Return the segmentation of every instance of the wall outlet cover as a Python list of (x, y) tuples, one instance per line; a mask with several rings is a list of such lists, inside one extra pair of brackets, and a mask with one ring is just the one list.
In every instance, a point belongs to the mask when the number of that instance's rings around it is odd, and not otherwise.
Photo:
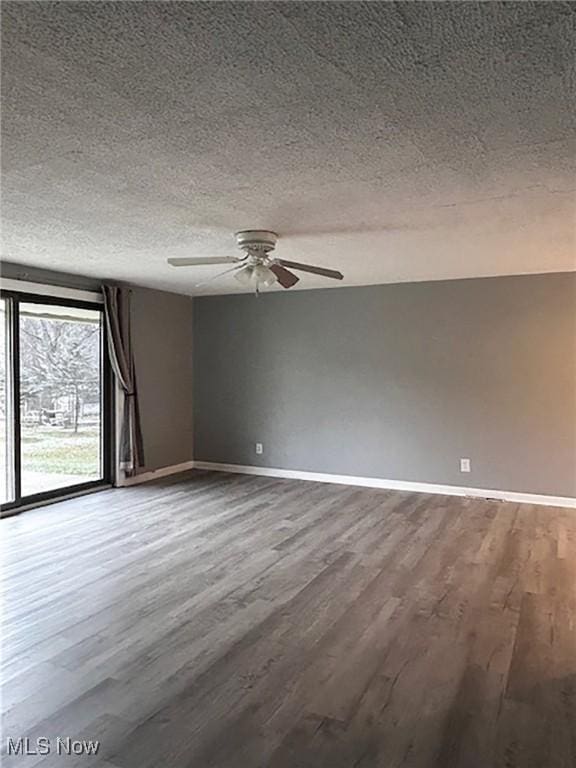
[(263, 454), (263, 444), (261, 443), (256, 443), (255, 446), (255, 450), (256, 454), (261, 455)]
[(460, 471), (464, 473), (468, 473), (471, 472), (471, 460), (468, 458), (461, 458), (460, 461)]

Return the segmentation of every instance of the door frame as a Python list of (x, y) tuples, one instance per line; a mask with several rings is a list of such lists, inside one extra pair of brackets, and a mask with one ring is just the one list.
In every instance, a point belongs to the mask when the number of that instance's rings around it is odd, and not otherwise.
[[(23, 507), (29, 508), (35, 504), (58, 499), (71, 494), (75, 495), (110, 486), (113, 473), (113, 441), (114, 395), (110, 365), (106, 347), (106, 338), (103, 303), (54, 296), (43, 294), (0, 289), (0, 298), (7, 299), (7, 314), (10, 354), (6, 362), (6, 378), (10, 377), (10, 386), (12, 417), (12, 440), (13, 446), (12, 469), (14, 481), (14, 500), (0, 505), (0, 517), (5, 513), (13, 514)], [(100, 341), (101, 388), (101, 464), (102, 476), (97, 480), (65, 486), (60, 488), (22, 496), (21, 479), (21, 457), (20, 364), (19, 303), (31, 303), (94, 310), (102, 313), (102, 329)]]

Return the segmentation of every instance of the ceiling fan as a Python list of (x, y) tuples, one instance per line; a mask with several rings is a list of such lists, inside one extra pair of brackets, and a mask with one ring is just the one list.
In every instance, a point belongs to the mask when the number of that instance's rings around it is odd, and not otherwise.
[(278, 239), (277, 234), (269, 231), (257, 230), (248, 230), (235, 233), (236, 243), (242, 252), (242, 256), (226, 257), (168, 258), (168, 263), (173, 266), (180, 267), (203, 265), (212, 265), (233, 264), (234, 266), (200, 283), (196, 287), (209, 283), (229, 273), (235, 273), (235, 278), (244, 285), (253, 285), (258, 294), (262, 286), (268, 287), (277, 282), (285, 289), (292, 287), (301, 279), (290, 270), (305, 272), (339, 280), (343, 279), (342, 273), (331, 269), (275, 258), (272, 254)]

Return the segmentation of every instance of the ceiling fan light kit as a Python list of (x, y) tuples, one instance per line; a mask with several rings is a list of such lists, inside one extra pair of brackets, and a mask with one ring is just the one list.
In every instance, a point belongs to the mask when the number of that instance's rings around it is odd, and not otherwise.
[(277, 280), (276, 276), (269, 267), (263, 264), (261, 264), (254, 267), (252, 271), (252, 275), (257, 284), (262, 284), (267, 287), (273, 285)]
[(259, 264), (255, 266), (249, 265), (239, 269), (235, 275), (237, 281), (244, 285), (253, 285), (258, 292), (260, 285), (268, 287), (272, 285), (278, 280), (270, 268), (264, 265)]
[(249, 265), (236, 271), (236, 273), (234, 276), (237, 281), (242, 284), (247, 286), (252, 284), (253, 278), (253, 268)]
[(300, 271), (342, 281), (343, 275), (338, 271), (280, 259), (270, 255), (275, 248), (278, 238), (276, 233), (264, 230), (243, 230), (235, 234), (237, 246), (243, 251), (243, 255), (238, 257), (218, 257), (176, 258), (168, 259), (169, 264), (176, 267), (184, 266), (233, 264), (237, 265), (197, 285), (212, 281), (232, 271), (236, 280), (245, 285), (253, 285), (257, 294), (262, 286), (268, 287), (277, 282), (286, 289), (294, 286), (301, 279), (290, 270)]

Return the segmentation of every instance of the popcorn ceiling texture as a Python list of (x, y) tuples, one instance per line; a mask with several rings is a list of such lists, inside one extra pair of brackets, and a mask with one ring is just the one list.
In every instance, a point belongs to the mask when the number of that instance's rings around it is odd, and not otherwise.
[[(232, 233), (241, 228), (268, 228), (282, 235), (277, 255), (341, 269), (349, 285), (575, 269), (575, 45), (576, 5), (567, 3), (218, 2), (3, 2), (2, 17), (4, 259), (18, 263), (98, 277), (119, 279), (182, 293), (238, 292), (243, 289), (231, 278), (194, 291), (194, 283), (215, 273), (211, 266), (177, 271), (164, 263), (168, 256), (225, 255), (236, 253)], [(300, 287), (326, 287), (329, 281), (303, 276)]]

